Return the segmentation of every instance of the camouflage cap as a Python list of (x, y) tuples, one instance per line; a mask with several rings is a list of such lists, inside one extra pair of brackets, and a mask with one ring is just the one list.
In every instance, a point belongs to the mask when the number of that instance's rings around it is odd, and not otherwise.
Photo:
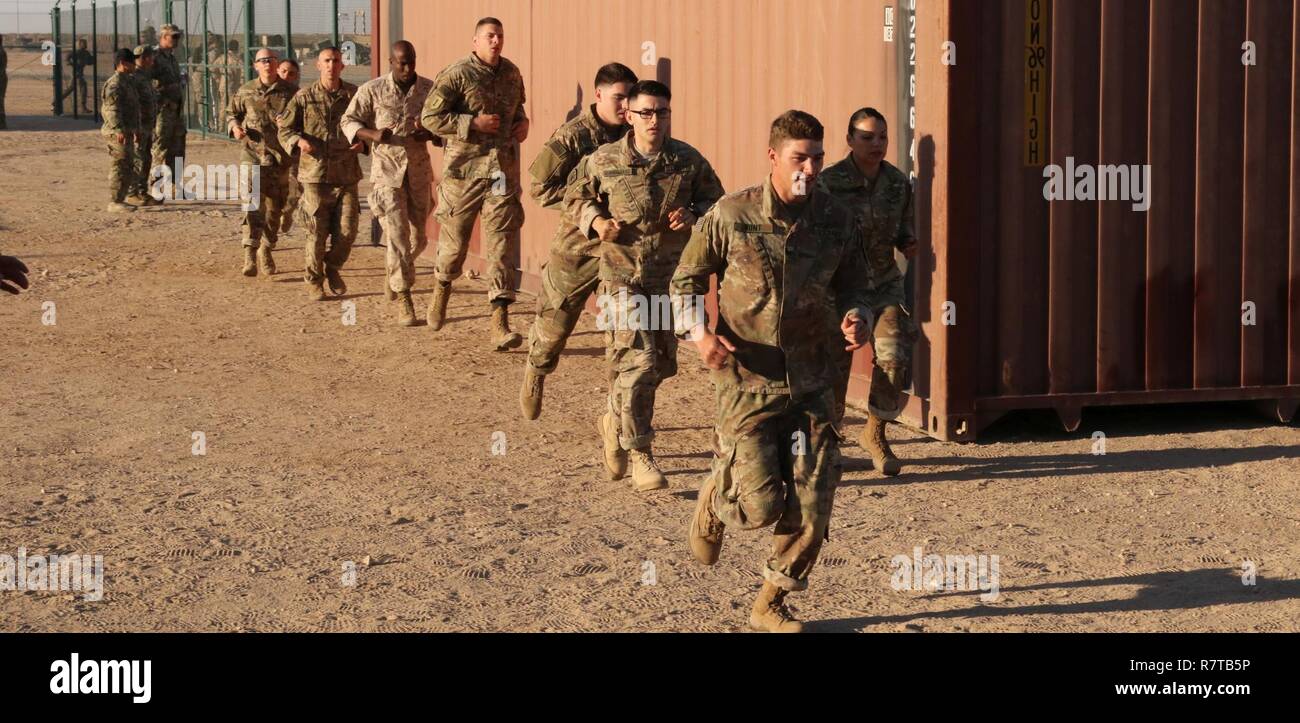
[(170, 23), (163, 24), (159, 32), (160, 36), (173, 35), (179, 35), (183, 33), (180, 28), (174, 24)]

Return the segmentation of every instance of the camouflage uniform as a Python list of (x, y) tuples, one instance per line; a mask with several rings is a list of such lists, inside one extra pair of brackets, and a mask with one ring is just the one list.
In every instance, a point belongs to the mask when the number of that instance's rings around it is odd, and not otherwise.
[[(488, 267), (489, 301), (513, 302), (517, 293), (520, 259), (520, 231), (525, 217), (521, 202), (519, 145), (513, 138), (514, 126), (526, 120), (524, 83), (517, 66), (503, 57), (495, 68), (470, 55), (439, 72), (424, 107), (420, 123), (445, 142), (436, 216), (440, 224), (436, 263), (436, 279), (446, 283), (460, 277), (475, 219), (482, 212), (483, 255)], [(472, 129), (471, 122), (480, 113), (500, 115), (499, 133), (491, 136)]]
[[(174, 159), (185, 156), (186, 128), (184, 113), (184, 100), (180, 67), (173, 50), (155, 48), (155, 60), (151, 74), (159, 99), (157, 119), (155, 124), (152, 155), (152, 166), (164, 166), (174, 171)], [(181, 179), (172, 178), (178, 187)], [(168, 26), (163, 26), (164, 33), (168, 30)]]
[[(284, 148), (294, 148), (300, 139), (306, 138), (315, 144), (315, 152), (301, 154), (298, 178), (303, 184), (302, 206), (309, 228), (309, 238), (305, 245), (306, 266), (305, 278), (309, 283), (318, 284), (324, 279), (326, 267), (339, 271), (347, 260), (356, 237), (360, 210), (357, 186), (363, 177), (357, 152), (351, 150), (341, 127), (341, 120), (358, 87), (342, 80), (338, 90), (331, 91), (318, 81), (293, 96), (286, 109), (277, 120), (280, 144)], [(326, 254), (326, 239), (331, 239), (330, 248)]]
[(89, 50), (78, 48), (70, 52), (67, 57), (68, 63), (72, 73), (70, 86), (63, 92), (63, 98), (73, 97), (73, 107), (75, 112), (79, 100), (82, 112), (91, 113), (89, 102), (88, 93), (89, 88), (85, 74), (86, 68), (94, 66), (94, 57)]
[[(300, 149), (293, 147), (285, 150), (290, 153), (291, 160), (288, 170), (288, 192), (285, 204), (281, 216), (281, 222), (280, 233), (287, 233), (295, 221), (302, 193), (302, 185), (298, 178), (298, 174), (300, 158)], [(300, 91), (299, 86), (282, 81), (280, 82), (291, 89), (291, 96)]]
[(419, 118), (433, 83), (430, 79), (416, 76), (410, 88), (403, 92), (390, 73), (361, 85), (342, 119), (342, 130), (348, 140), (355, 143), (359, 130), (393, 128), (392, 144), (375, 144), (372, 151), (370, 208), (383, 229), (386, 245), (386, 263), (387, 283), (392, 291), (400, 293), (411, 289), (415, 280), (415, 260), (427, 246), (427, 222), (432, 204), (433, 171), (427, 141), (412, 139), (410, 135), (420, 130)]
[[(684, 207), (702, 217), (725, 192), (710, 164), (694, 147), (669, 137), (655, 157), (647, 159), (637, 154), (631, 132), (622, 139), (602, 146), (577, 164), (564, 197), (581, 233), (588, 238), (596, 238), (593, 222), (599, 217), (611, 217), (623, 225), (616, 242), (600, 244), (601, 293), (612, 321), (605, 330), (606, 353), (611, 379), (608, 413), (624, 450), (643, 450), (651, 447), (654, 400), (659, 383), (676, 374), (676, 344), (668, 298), (669, 282), (691, 234), (690, 229), (670, 230), (668, 216), (673, 210)], [(638, 320), (629, 316), (622, 300), (637, 297), (650, 301), (647, 312), (657, 305), (668, 311)]]
[[(101, 132), (105, 139), (112, 160), (109, 176), (111, 201), (119, 203), (123, 201), (134, 182), (132, 159), (135, 135), (140, 132), (140, 102), (135, 82), (130, 74), (116, 72), (106, 82), (102, 89), (101, 110), (103, 121)], [(125, 136), (125, 142), (119, 143), (116, 137), (119, 133)]]
[(672, 283), (676, 303), (683, 302), (678, 325), (684, 329), (705, 320), (702, 297), (709, 291), (709, 275), (718, 275), (718, 332), (737, 348), (721, 369), (711, 372), (716, 394), (715, 454), (710, 480), (713, 490), (710, 510), (729, 528), (752, 529), (775, 524), (773, 553), (761, 571), (765, 579), (785, 591), (802, 590), (828, 530), (834, 491), (841, 475), (839, 436), (834, 424), (834, 387), (839, 377), (829, 348), (844, 345), (841, 331), (827, 329), (828, 310), (869, 321), (875, 301), (854, 215), (849, 208), (816, 188), (801, 208), (784, 206), (768, 181), (722, 198), (696, 225)]
[[(254, 166), (259, 176), (257, 206), (244, 213), (241, 225), (243, 232), (243, 246), (257, 249), (263, 236), (272, 250), (277, 242), (281, 216), (288, 190), (289, 155), (281, 145), (276, 119), (288, 106), (293, 96), (292, 88), (277, 79), (268, 86), (256, 78), (242, 85), (232, 97), (226, 110), (230, 125), (238, 123), (247, 133), (242, 140), (241, 163)], [(251, 189), (245, 187), (244, 194), (251, 201)], [(233, 138), (233, 126), (230, 131)]]
[(129, 187), (129, 194), (143, 198), (147, 196), (149, 188), (149, 180), (152, 163), (153, 134), (158, 112), (158, 96), (148, 72), (137, 65), (137, 69), (129, 77), (134, 81), (140, 103), (140, 130), (132, 157), (133, 171), (133, 180)]
[[(868, 403), (870, 413), (886, 421), (895, 419), (902, 411), (901, 394), (910, 384), (911, 358), (918, 332), (911, 318), (903, 308), (904, 294), (902, 273), (893, 253), (914, 240), (911, 185), (906, 175), (896, 167), (883, 160), (875, 181), (865, 178), (854, 163), (851, 155), (823, 170), (817, 179), (821, 187), (856, 210), (862, 232), (865, 252), (875, 282), (879, 288), (877, 304), (872, 310), (875, 316), (874, 345), (875, 358)], [(841, 377), (837, 387), (837, 420), (843, 416), (853, 354), (839, 350), (837, 364)]]
[[(297, 147), (285, 148), (290, 156), (290, 160), (287, 172), (287, 184), (288, 190), (286, 200), (281, 215), (281, 225), (279, 231), (282, 234), (288, 233), (295, 221), (302, 193), (302, 185), (298, 178), (300, 151)], [(298, 85), (281, 80), (281, 84), (290, 89), (291, 97), (298, 93), (300, 89)]]
[(550, 247), (549, 258), (542, 270), (542, 290), (538, 297), (536, 314), (529, 336), (528, 362), (537, 374), (546, 375), (553, 371), (587, 301), (598, 285), (598, 242), (591, 240), (580, 231), (570, 214), (565, 212), (563, 200), (568, 178), (581, 159), (591, 154), (598, 146), (621, 139), (628, 130), (628, 125), (608, 126), (600, 120), (593, 105), (555, 131), (530, 167), (531, 197), (543, 207), (561, 211), (560, 223)]

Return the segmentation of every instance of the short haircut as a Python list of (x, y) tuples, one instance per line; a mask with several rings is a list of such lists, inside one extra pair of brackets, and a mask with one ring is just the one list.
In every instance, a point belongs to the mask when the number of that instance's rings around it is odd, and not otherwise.
[(596, 73), (594, 84), (597, 87), (619, 83), (623, 83), (636, 84), (639, 80), (633, 71), (625, 65), (616, 62), (612, 62), (601, 67)]
[(292, 65), (296, 69), (300, 69), (300, 65), (295, 59), (291, 58), (283, 58), (279, 60), (279, 64), (283, 64), (287, 63)]
[(671, 92), (667, 86), (655, 80), (640, 80), (634, 84), (629, 92), (628, 97), (629, 102), (639, 96), (644, 95), (662, 97), (671, 101)]
[(336, 46), (328, 46), (318, 51), (317, 56), (318, 58), (322, 55), (327, 52), (332, 52), (339, 55), (342, 59), (342, 54), (340, 49)]
[(884, 116), (877, 110), (871, 107), (863, 107), (854, 112), (849, 121), (848, 129), (846, 135), (851, 138), (855, 128), (858, 123), (867, 118), (873, 118), (878, 120), (883, 124), (888, 125)]
[(475, 32), (476, 34), (481, 27), (485, 25), (495, 25), (504, 30), (504, 24), (498, 19), (491, 16), (486, 16), (477, 21), (475, 28)]
[(114, 60), (115, 66), (122, 64), (135, 64), (135, 57), (133, 49), (121, 48), (115, 51)]
[(820, 142), (824, 139), (824, 129), (821, 123), (813, 116), (806, 112), (798, 110), (788, 110), (772, 122), (769, 138), (769, 148), (778, 149), (785, 140), (812, 140)]

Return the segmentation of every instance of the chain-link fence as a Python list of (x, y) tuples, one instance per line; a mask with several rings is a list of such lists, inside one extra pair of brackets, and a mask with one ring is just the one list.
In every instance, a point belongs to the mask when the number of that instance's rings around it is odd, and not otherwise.
[(113, 54), (117, 48), (132, 48), (139, 44), (158, 45), (158, 29), (167, 21), (181, 28), (183, 35), (175, 51), (185, 80), (187, 126), (193, 133), (225, 135), (223, 112), (229, 98), (241, 84), (255, 75), (251, 61), (259, 47), (269, 47), (283, 58), (292, 57), (301, 64), (301, 86), (315, 81), (319, 77), (314, 61), (319, 50), (336, 44), (342, 49), (346, 64), (344, 79), (357, 85), (371, 78), (371, 13), (370, 0), (72, 0), (66, 4), (61, 0), (51, 13), (52, 35), (59, 59), (54, 68), (54, 114), (99, 119), (100, 89), (113, 72)]

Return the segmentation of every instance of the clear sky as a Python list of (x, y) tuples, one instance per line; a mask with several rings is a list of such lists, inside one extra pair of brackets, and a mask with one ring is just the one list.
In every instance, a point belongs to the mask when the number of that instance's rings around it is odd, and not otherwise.
[[(23, 33), (49, 32), (50, 24), (50, 18), (49, 13), (54, 4), (53, 0), (0, 0), (0, 33), (25, 32)], [(64, 0), (64, 6), (69, 3)]]

